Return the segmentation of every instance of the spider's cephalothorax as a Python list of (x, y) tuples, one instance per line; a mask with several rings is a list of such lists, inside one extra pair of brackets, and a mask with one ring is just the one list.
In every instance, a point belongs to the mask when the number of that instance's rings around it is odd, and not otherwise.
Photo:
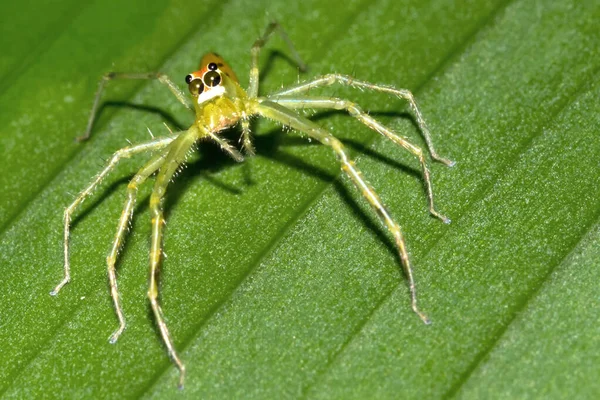
[(111, 79), (156, 79), (170, 89), (180, 102), (195, 113), (195, 121), (189, 129), (143, 143), (123, 148), (115, 153), (106, 166), (64, 211), (64, 278), (50, 294), (56, 295), (70, 280), (69, 245), (70, 226), (73, 212), (92, 192), (121, 159), (140, 153), (155, 152), (133, 178), (127, 187), (127, 196), (119, 222), (113, 245), (107, 259), (110, 292), (120, 325), (109, 339), (111, 343), (116, 342), (126, 326), (117, 285), (115, 264), (132, 216), (139, 186), (152, 176), (157, 175), (150, 199), (152, 234), (150, 254), (150, 274), (148, 296), (159, 330), (170, 357), (180, 371), (180, 387), (184, 384), (185, 368), (176, 351), (158, 300), (158, 275), (162, 252), (162, 241), (165, 222), (163, 208), (166, 189), (196, 143), (201, 139), (213, 140), (238, 162), (244, 160), (242, 153), (221, 136), (220, 132), (239, 123), (242, 128), (241, 142), (247, 154), (253, 154), (249, 120), (251, 116), (264, 117), (296, 130), (330, 148), (340, 163), (341, 169), (364, 197), (393, 237), (409, 284), (412, 310), (427, 324), (430, 320), (419, 310), (411, 265), (401, 230), (374, 190), (364, 179), (361, 173), (349, 156), (342, 142), (326, 129), (299, 114), (294, 110), (343, 110), (363, 124), (413, 154), (419, 161), (425, 181), (430, 214), (447, 223), (451, 221), (435, 209), (430, 175), (424, 151), (366, 113), (355, 103), (341, 98), (309, 95), (312, 89), (337, 84), (393, 95), (408, 102), (425, 139), (431, 158), (450, 166), (454, 163), (440, 156), (435, 152), (427, 126), (410, 91), (361, 81), (346, 75), (334, 74), (324, 75), (264, 97), (258, 97), (259, 81), (258, 59), (260, 50), (273, 32), (278, 31), (287, 43), (301, 71), (305, 67), (288, 38), (277, 23), (270, 23), (262, 37), (255, 41), (251, 51), (251, 64), (248, 90), (242, 89), (234, 72), (216, 53), (210, 53), (203, 57), (199, 70), (187, 75), (186, 79), (193, 103), (169, 77), (160, 73), (108, 73), (100, 82), (85, 134), (77, 139), (84, 140), (89, 137), (104, 86)]
[(235, 125), (245, 113), (247, 100), (246, 92), (240, 86), (236, 75), (226, 62), (217, 53), (207, 53), (200, 62), (200, 69), (187, 75), (185, 81), (193, 98), (198, 123), (215, 132)]

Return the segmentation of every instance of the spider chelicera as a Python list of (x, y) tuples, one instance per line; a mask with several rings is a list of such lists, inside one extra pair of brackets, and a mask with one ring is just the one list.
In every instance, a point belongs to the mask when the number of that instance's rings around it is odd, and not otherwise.
[(423, 150), (407, 141), (363, 111), (354, 102), (334, 97), (309, 96), (305, 93), (314, 88), (338, 84), (386, 93), (407, 100), (424, 137), (432, 159), (452, 167), (453, 162), (440, 156), (435, 152), (429, 131), (410, 91), (357, 80), (350, 76), (337, 74), (324, 75), (264, 97), (258, 97), (259, 79), (258, 59), (260, 50), (276, 30), (287, 44), (301, 70), (306, 70), (293, 45), (278, 23), (272, 22), (251, 49), (251, 65), (248, 91), (242, 89), (233, 70), (216, 53), (209, 53), (202, 58), (199, 70), (187, 75), (185, 79), (192, 97), (191, 102), (170, 78), (160, 73), (108, 73), (100, 81), (85, 134), (77, 140), (86, 140), (91, 132), (102, 91), (107, 82), (114, 79), (155, 79), (167, 86), (180, 102), (195, 113), (195, 121), (189, 129), (165, 137), (126, 147), (116, 151), (105, 167), (64, 211), (64, 278), (50, 294), (56, 295), (70, 279), (69, 250), (69, 232), (73, 212), (120, 161), (137, 153), (156, 152), (131, 180), (127, 188), (127, 196), (110, 252), (107, 258), (110, 292), (120, 325), (108, 340), (114, 344), (126, 327), (116, 280), (115, 263), (132, 215), (138, 189), (151, 175), (156, 173), (154, 188), (150, 197), (150, 209), (152, 220), (152, 234), (150, 256), (150, 271), (148, 297), (161, 335), (169, 356), (180, 372), (179, 386), (183, 387), (185, 368), (176, 351), (158, 300), (158, 272), (161, 256), (164, 223), (163, 204), (167, 186), (197, 142), (206, 139), (212, 139), (236, 161), (243, 161), (243, 155), (224, 138), (220, 136), (221, 132), (240, 123), (242, 130), (241, 143), (247, 155), (255, 154), (250, 135), (250, 117), (257, 116), (268, 118), (302, 133), (331, 148), (341, 165), (342, 170), (358, 189), (393, 236), (409, 284), (412, 309), (428, 325), (429, 319), (418, 309), (414, 279), (401, 229), (391, 216), (374, 190), (363, 178), (361, 173), (349, 157), (342, 143), (328, 131), (294, 111), (298, 109), (323, 109), (344, 110), (359, 121), (416, 156), (421, 164), (431, 214), (447, 223), (451, 221), (435, 209), (430, 175)]

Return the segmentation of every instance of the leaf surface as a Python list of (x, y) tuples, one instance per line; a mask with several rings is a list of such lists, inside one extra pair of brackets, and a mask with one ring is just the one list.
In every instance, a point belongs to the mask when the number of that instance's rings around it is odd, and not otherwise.
[[(2, 270), (0, 328), (0, 392), (7, 398), (170, 398), (176, 395), (192, 398), (595, 398), (600, 394), (598, 320), (600, 153), (600, 33), (597, 28), (600, 6), (595, 1), (400, 1), (206, 2), (107, 2), (49, 4), (34, 0), (22, 4), (2, 4), (2, 56), (0, 60), (0, 263)], [(216, 51), (228, 60), (246, 86), (250, 46), (271, 19), (280, 21), (311, 70), (300, 77), (282, 40), (274, 36), (261, 54), (261, 94), (328, 72), (348, 73), (359, 79), (411, 89), (416, 96), (440, 154), (458, 161), (454, 168), (430, 164), (437, 207), (454, 221), (446, 226), (429, 215), (418, 160), (343, 113), (321, 113), (312, 117), (342, 140), (403, 229), (413, 264), (420, 304), (434, 322), (427, 327), (411, 312), (407, 287), (391, 237), (358, 192), (347, 182), (330, 150), (262, 120), (253, 127), (258, 156), (237, 165), (212, 144), (202, 143), (196, 157), (169, 187), (161, 298), (167, 322), (188, 372), (185, 390), (177, 392), (177, 372), (166, 356), (146, 298), (150, 220), (147, 203), (151, 184), (141, 190), (132, 227), (118, 264), (119, 286), (128, 326), (116, 345), (107, 342), (117, 324), (107, 286), (105, 258), (115, 231), (128, 179), (144, 162), (144, 155), (123, 162), (76, 214), (71, 242), (72, 280), (56, 298), (47, 295), (62, 275), (62, 211), (118, 148), (148, 139), (147, 127), (158, 135), (187, 127), (193, 120), (167, 89), (155, 82), (110, 82), (92, 138), (81, 145), (72, 140), (83, 131), (99, 77), (109, 71), (163, 71), (180, 84), (206, 51)], [(404, 102), (379, 94), (333, 86), (313, 93), (348, 98), (419, 146), (426, 146)]]

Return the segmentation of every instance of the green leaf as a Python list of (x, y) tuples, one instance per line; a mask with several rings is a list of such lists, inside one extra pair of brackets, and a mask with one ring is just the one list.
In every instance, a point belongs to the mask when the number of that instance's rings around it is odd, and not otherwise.
[[(599, 295), (596, 283), (600, 280), (600, 30), (600, 3), (593, 1), (413, 1), (405, 0), (268, 2), (264, 1), (150, 2), (32, 2), (0, 4), (2, 42), (0, 50), (0, 263), (3, 277), (0, 289), (0, 392), (7, 398), (319, 398), (597, 398), (600, 393)], [(236, 165), (214, 145), (204, 142), (186, 170), (169, 186), (161, 297), (167, 323), (188, 372), (184, 391), (177, 391), (177, 371), (167, 357), (146, 298), (150, 221), (147, 202), (151, 184), (141, 190), (132, 227), (118, 264), (119, 286), (128, 326), (116, 345), (106, 340), (117, 326), (106, 277), (105, 257), (114, 235), (128, 178), (144, 163), (144, 155), (125, 161), (76, 213), (71, 242), (72, 281), (56, 298), (47, 295), (62, 277), (62, 211), (118, 148), (148, 139), (147, 127), (159, 136), (168, 133), (162, 123), (183, 130), (193, 121), (188, 113), (158, 82), (110, 82), (91, 140), (79, 145), (72, 139), (83, 132), (99, 77), (109, 71), (163, 71), (180, 83), (206, 51), (218, 51), (232, 66), (246, 86), (251, 44), (271, 19), (279, 19), (311, 70), (300, 77), (282, 40), (274, 36), (261, 55), (261, 94), (331, 71), (414, 91), (440, 154), (458, 161), (454, 168), (430, 164), (437, 207), (454, 221), (446, 226), (429, 215), (418, 161), (343, 113), (324, 113), (313, 117), (346, 143), (360, 168), (402, 226), (413, 264), (420, 304), (434, 323), (427, 327), (411, 312), (407, 287), (391, 237), (358, 192), (347, 182), (330, 150), (260, 120), (254, 130), (258, 156)], [(314, 93), (351, 99), (419, 146), (425, 146), (404, 102), (381, 95), (333, 86)]]

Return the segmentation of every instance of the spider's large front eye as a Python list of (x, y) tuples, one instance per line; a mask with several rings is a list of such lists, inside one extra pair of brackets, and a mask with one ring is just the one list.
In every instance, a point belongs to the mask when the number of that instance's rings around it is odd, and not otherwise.
[(215, 71), (210, 71), (206, 73), (205, 73), (203, 77), (204, 84), (209, 87), (214, 87), (220, 84), (221, 80), (221, 77), (219, 73)]
[(201, 79), (193, 79), (188, 82), (188, 86), (190, 93), (194, 96), (198, 96), (203, 92), (204, 88), (204, 84)]

